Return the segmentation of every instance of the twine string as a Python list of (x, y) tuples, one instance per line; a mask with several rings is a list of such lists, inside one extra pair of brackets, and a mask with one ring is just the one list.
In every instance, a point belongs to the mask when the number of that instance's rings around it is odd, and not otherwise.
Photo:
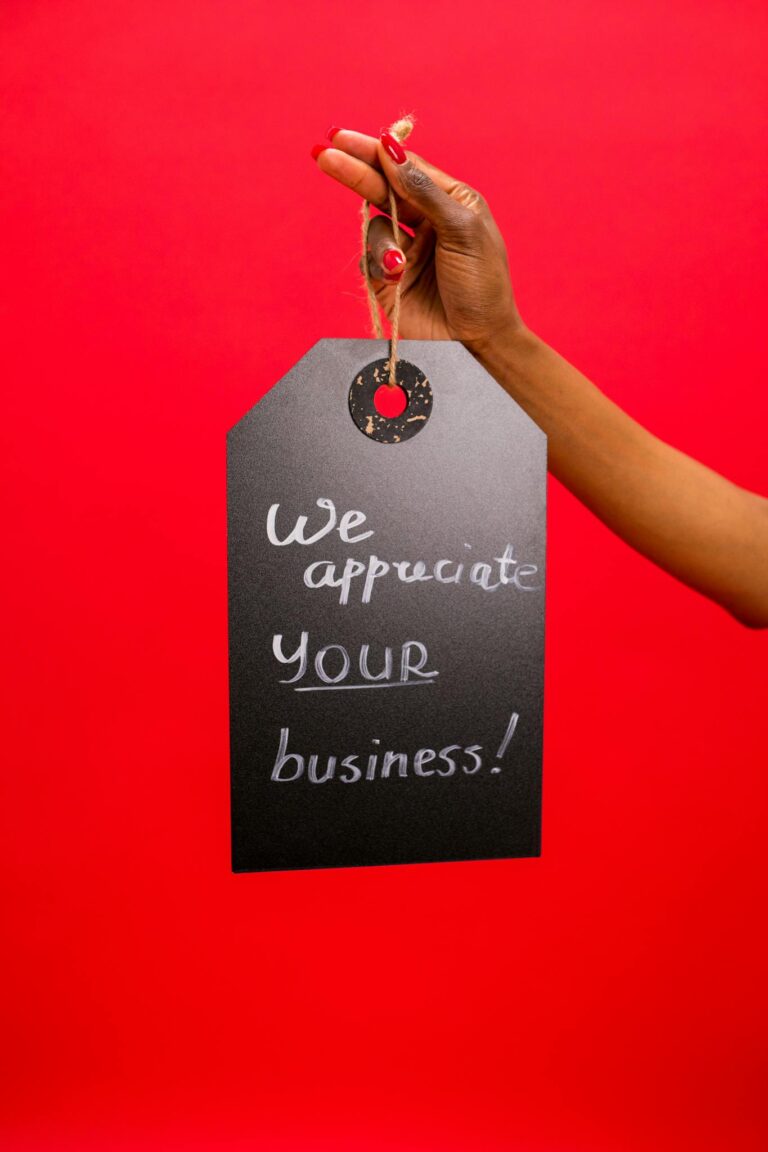
[[(370, 202), (364, 201), (361, 209), (362, 223), (361, 230), (362, 264), (372, 328), (374, 335), (380, 339), (384, 336), (379, 306), (371, 279), (368, 256), (368, 238), (370, 223)], [(402, 278), (395, 286), (395, 292), (390, 324), (389, 378), (387, 382), (390, 387), (396, 386), (396, 375), (402, 283)], [(400, 247), (401, 241), (401, 231), (399, 225), (396, 198), (393, 189), (388, 185), (389, 214), (392, 222), (395, 243)], [(400, 143), (406, 140), (413, 128), (413, 121), (411, 117), (403, 117), (390, 127), (389, 131)]]

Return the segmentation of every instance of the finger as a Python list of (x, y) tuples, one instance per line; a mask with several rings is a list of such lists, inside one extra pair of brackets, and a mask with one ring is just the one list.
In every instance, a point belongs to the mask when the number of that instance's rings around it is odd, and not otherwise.
[[(332, 143), (333, 148), (338, 149), (365, 162), (380, 171), (379, 139), (354, 131), (333, 126), (328, 130), (327, 137)], [(409, 156), (420, 168), (424, 169), (436, 184), (459, 202), (472, 209), (479, 208), (483, 202), (482, 196), (467, 185), (446, 173), (416, 153), (409, 151)]]
[(386, 181), (381, 172), (377, 171), (369, 164), (334, 147), (316, 146), (311, 152), (321, 170), (377, 207), (384, 208), (388, 203), (388, 189)]
[(466, 226), (468, 216), (474, 216), (474, 212), (462, 202), (463, 197), (450, 194), (465, 187), (405, 150), (395, 137), (383, 131), (379, 143), (379, 153), (385, 175), (398, 196), (427, 219), (435, 227), (439, 234), (461, 230)]
[[(386, 181), (380, 170), (376, 170), (364, 160), (334, 146), (316, 145), (312, 150), (312, 155), (322, 171), (367, 200), (381, 210), (390, 212), (389, 189)], [(417, 225), (422, 218), (420, 213), (396, 197), (397, 208), (400, 219), (409, 225)], [(362, 134), (339, 130), (339, 137), (343, 132), (345, 137), (355, 136), (362, 139)], [(378, 141), (373, 141), (376, 147), (378, 156)]]
[(378, 148), (378, 138), (351, 130), (333, 126), (328, 129), (327, 136), (333, 147), (359, 159), (380, 170), (380, 164)]
[[(353, 130), (330, 126), (325, 137), (332, 143), (333, 148), (338, 149), (367, 163), (381, 171), (381, 164), (379, 154), (379, 139)], [(418, 154), (410, 151), (410, 157), (421, 167), (425, 169), (439, 187), (450, 194), (457, 189), (466, 187), (453, 177), (441, 170)]]
[[(417, 282), (426, 264), (430, 261), (434, 250), (436, 238), (435, 230), (425, 218), (415, 230), (412, 235), (401, 233), (402, 240), (401, 249), (406, 255), (405, 275), (407, 276), (408, 288)], [(372, 275), (378, 290), (381, 285), (396, 284), (401, 277), (395, 277), (394, 281), (386, 277), (382, 282)], [(365, 275), (364, 259), (361, 259), (359, 265), (361, 273)], [(389, 223), (386, 217), (381, 217), (384, 223)], [(373, 270), (381, 273), (383, 269), (375, 268)]]
[[(481, 194), (471, 187), (442, 170), (419, 154), (409, 149), (408, 157), (428, 174), (436, 185), (460, 203), (476, 212), (486, 205)], [(350, 151), (376, 166), (378, 165), (378, 154), (375, 163), (371, 160), (371, 143), (378, 144), (373, 138), (352, 132), (342, 132), (342, 142), (347, 137), (352, 138)], [(334, 133), (343, 131), (336, 129), (330, 129)], [(357, 143), (364, 140), (364, 144)]]
[(412, 243), (412, 239), (402, 231), (399, 245), (395, 239), (392, 221), (383, 216), (377, 216), (371, 221), (368, 232), (368, 248), (370, 276), (374, 279), (381, 279), (395, 283), (400, 280), (406, 267), (408, 249)]

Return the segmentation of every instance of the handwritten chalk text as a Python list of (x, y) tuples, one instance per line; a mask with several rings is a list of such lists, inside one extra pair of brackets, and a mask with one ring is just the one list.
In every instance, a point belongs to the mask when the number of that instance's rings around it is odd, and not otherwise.
[[(431, 581), (444, 586), (467, 584), (489, 592), (506, 587), (525, 593), (539, 590), (540, 585), (532, 582), (538, 573), (538, 566), (515, 559), (513, 545), (507, 542), (501, 554), (489, 560), (471, 560), (465, 555), (461, 560), (441, 558), (433, 562), (424, 560), (384, 559), (372, 553), (365, 559), (350, 557), (341, 563), (326, 559), (317, 560), (307, 566), (303, 575), (304, 586), (311, 590), (326, 588), (338, 589), (338, 601), (341, 606), (348, 604), (353, 591), (363, 604), (370, 603), (377, 584), (388, 577), (407, 585)], [(267, 535), (273, 546), (282, 547), (292, 544), (311, 546), (336, 530), (344, 543), (358, 543), (374, 535), (372, 528), (354, 535), (353, 531), (366, 522), (366, 514), (357, 510), (346, 511), (339, 521), (334, 502), (327, 498), (319, 498), (315, 504), (325, 512), (325, 522), (307, 535), (308, 517), (302, 514), (286, 535), (279, 536), (277, 526), (279, 503), (270, 507), (267, 518)], [(471, 545), (465, 542), (465, 548), (471, 551)]]
[[(355, 663), (356, 671), (349, 683), (352, 661), (346, 646), (336, 643), (327, 644), (317, 650), (311, 663), (317, 680), (316, 684), (294, 687), (296, 691), (344, 689), (367, 687), (386, 687), (398, 685), (429, 684), (438, 674), (437, 670), (424, 670), (428, 660), (427, 648), (421, 641), (407, 640), (401, 645), (397, 668), (398, 678), (394, 678), (395, 664), (392, 646), (386, 646), (376, 660), (375, 669), (371, 669), (370, 643), (361, 644)], [(295, 674), (279, 682), (296, 686), (305, 676), (310, 665), (310, 635), (302, 630), (298, 646), (291, 652), (286, 653), (282, 634), (274, 634), (272, 643), (273, 655), (283, 665), (294, 666)]]
[[(322, 767), (319, 754), (304, 755), (289, 750), (289, 728), (282, 728), (278, 749), (271, 775), (272, 782), (286, 783), (298, 781), (303, 777), (311, 784), (322, 784), (334, 781), (349, 784), (365, 781), (386, 780), (390, 778), (472, 776), (483, 769), (482, 745), (449, 744), (440, 749), (420, 748), (412, 755), (399, 751), (381, 752), (378, 748), (366, 753), (356, 753), (340, 757), (336, 755), (324, 755)], [(370, 742), (379, 745), (378, 739)]]

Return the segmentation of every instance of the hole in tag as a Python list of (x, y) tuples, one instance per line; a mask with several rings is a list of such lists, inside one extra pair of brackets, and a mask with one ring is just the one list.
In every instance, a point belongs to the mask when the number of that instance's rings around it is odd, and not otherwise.
[(370, 439), (382, 444), (398, 444), (411, 439), (426, 427), (432, 411), (433, 395), (429, 381), (421, 370), (407, 361), (398, 360), (396, 366), (396, 385), (389, 387), (389, 359), (381, 359), (368, 364), (357, 373), (351, 384), (348, 396), (350, 415), (360, 431)]
[(407, 393), (398, 385), (391, 386), (383, 384), (378, 387), (373, 397), (375, 408), (380, 415), (390, 419), (398, 417), (404, 412), (408, 402)]

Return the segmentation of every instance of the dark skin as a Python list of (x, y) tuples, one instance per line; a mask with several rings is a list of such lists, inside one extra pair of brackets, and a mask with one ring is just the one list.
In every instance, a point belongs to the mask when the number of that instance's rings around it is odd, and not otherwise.
[[(745, 626), (768, 627), (768, 500), (739, 487), (649, 433), (600, 392), (597, 387), (526, 327), (515, 304), (504, 241), (482, 195), (401, 146), (386, 133), (379, 139), (349, 130), (333, 130), (332, 144), (315, 157), (322, 171), (381, 209), (388, 212), (388, 182), (396, 193), (399, 216), (415, 234), (395, 240), (390, 219), (377, 215), (369, 232), (369, 267), (377, 297), (387, 316), (391, 313), (397, 281), (402, 279), (401, 336), (407, 339), (449, 339), (461, 341), (495, 379), (524, 408), (549, 437), (549, 470), (626, 542), (680, 580), (717, 602)], [(392, 250), (402, 258), (400, 275), (386, 271), (398, 258), (385, 256)]]

